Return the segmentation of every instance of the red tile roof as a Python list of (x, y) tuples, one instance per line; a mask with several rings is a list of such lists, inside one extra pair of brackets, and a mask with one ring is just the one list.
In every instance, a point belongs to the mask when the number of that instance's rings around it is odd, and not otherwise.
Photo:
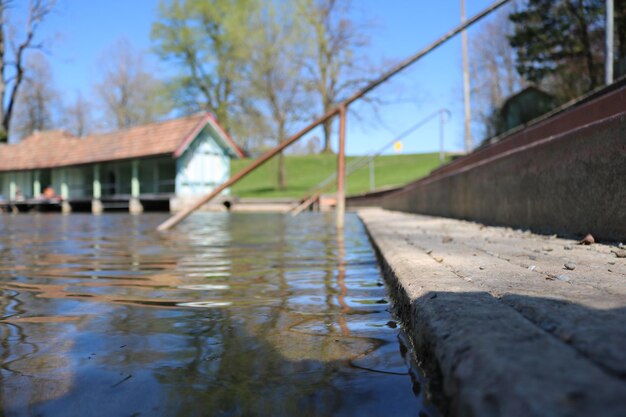
[(7, 171), (49, 168), (145, 157), (161, 155), (180, 156), (189, 144), (207, 124), (213, 128), (224, 144), (237, 156), (243, 156), (243, 152), (224, 131), (210, 114), (204, 113), (177, 119), (135, 127), (111, 133), (91, 135), (83, 138), (72, 137), (69, 133), (61, 131), (52, 131), (38, 132), (24, 139), (19, 144), (0, 145), (0, 171)]

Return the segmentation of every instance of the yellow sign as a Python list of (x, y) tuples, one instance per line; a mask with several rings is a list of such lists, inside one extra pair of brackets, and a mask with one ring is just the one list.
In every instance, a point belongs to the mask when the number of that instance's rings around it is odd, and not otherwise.
[(396, 141), (393, 146), (395, 151), (399, 153), (400, 152), (402, 151), (403, 147), (403, 143), (400, 141)]

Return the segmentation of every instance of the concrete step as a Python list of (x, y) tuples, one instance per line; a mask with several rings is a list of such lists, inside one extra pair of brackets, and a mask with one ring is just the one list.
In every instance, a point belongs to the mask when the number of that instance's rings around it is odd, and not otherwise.
[(434, 381), (440, 404), (448, 414), (459, 416), (623, 416), (626, 409), (626, 262), (623, 250), (615, 245), (581, 246), (575, 241), (504, 228), (488, 227), (476, 223), (373, 209), (358, 211), (381, 257), (384, 271), (390, 285), (398, 314), (414, 341), (418, 354)]

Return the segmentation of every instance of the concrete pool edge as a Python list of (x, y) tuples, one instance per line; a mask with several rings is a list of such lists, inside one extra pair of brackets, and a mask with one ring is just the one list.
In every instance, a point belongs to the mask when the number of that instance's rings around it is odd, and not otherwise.
[[(445, 415), (460, 416), (557, 416), (592, 415), (601, 410), (602, 415), (611, 416), (623, 415), (626, 387), (623, 380), (605, 372), (569, 345), (535, 324), (517, 310), (487, 289), (463, 279), (436, 257), (416, 247), (412, 241), (404, 236), (395, 213), (378, 209), (364, 209), (358, 211), (377, 254), (394, 303), (396, 312), (413, 341), (416, 353), (429, 378), (433, 381), (433, 399)], [(503, 275), (506, 281), (507, 271), (496, 271)], [(407, 219), (413, 215), (403, 214), (402, 218)]]

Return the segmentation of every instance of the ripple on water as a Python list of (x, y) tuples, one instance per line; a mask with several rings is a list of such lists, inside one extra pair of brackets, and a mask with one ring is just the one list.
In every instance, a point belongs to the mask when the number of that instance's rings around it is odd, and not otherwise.
[(270, 214), (203, 213), (194, 215), (175, 230), (164, 234), (153, 231), (165, 215), (24, 215), (3, 217), (0, 226), (0, 325), (5, 335), (1, 357), (0, 414), (74, 415), (238, 415), (315, 416), (438, 415), (423, 395), (423, 380), (400, 329), (387, 324), (393, 320), (373, 250), (362, 226), (354, 215), (347, 215), (344, 234), (337, 235), (332, 214), (308, 213), (298, 217)]

